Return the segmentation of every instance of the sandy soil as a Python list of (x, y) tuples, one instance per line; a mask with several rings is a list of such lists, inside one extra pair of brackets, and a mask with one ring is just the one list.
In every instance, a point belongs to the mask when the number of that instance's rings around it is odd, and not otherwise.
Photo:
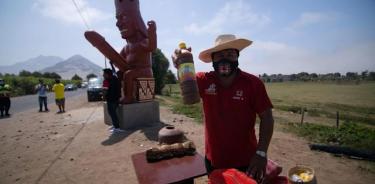
[[(159, 129), (167, 124), (171, 124), (184, 131), (187, 137), (195, 142), (200, 153), (204, 151), (204, 143), (203, 126), (196, 123), (191, 119), (182, 115), (174, 114), (166, 107), (160, 107), (161, 123), (154, 126), (132, 131), (127, 131), (112, 137), (107, 130), (108, 126), (103, 123), (103, 111), (101, 102), (90, 103), (86, 102), (86, 95), (67, 99), (67, 112), (63, 114), (55, 114), (56, 107), (51, 108), (51, 113), (37, 113), (36, 109), (17, 114), (7, 119), (0, 119), (0, 183), (131, 183), (138, 183), (131, 161), (130, 156), (157, 144), (157, 133)], [(367, 162), (338, 157), (325, 153), (310, 151), (305, 140), (280, 130), (276, 128), (269, 152), (269, 157), (284, 167), (282, 174), (286, 175), (288, 169), (298, 164), (308, 165), (315, 169), (319, 183), (334, 183), (349, 184), (372, 183), (375, 179), (375, 173), (369, 172)], [(195, 183), (206, 183), (207, 177), (197, 178)]]

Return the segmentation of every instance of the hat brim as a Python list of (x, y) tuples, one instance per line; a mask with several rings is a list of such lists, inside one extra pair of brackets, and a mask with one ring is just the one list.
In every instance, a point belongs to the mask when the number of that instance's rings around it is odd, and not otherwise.
[(234, 39), (236, 40), (229, 41), (225, 43), (221, 44), (209, 49), (202, 51), (199, 55), (199, 59), (206, 63), (208, 63), (212, 62), (211, 54), (215, 52), (216, 52), (227, 49), (236, 49), (240, 51), (249, 46), (252, 44), (252, 41), (245, 39)]

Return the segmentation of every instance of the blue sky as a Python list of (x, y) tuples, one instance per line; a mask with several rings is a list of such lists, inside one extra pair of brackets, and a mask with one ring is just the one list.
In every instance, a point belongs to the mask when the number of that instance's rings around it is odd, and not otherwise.
[[(303, 71), (321, 73), (375, 70), (375, 0), (369, 0), (245, 0), (193, 0), (189, 1), (175, 0), (141, 0), (141, 12), (145, 21), (152, 20), (157, 21), (158, 46), (169, 60), (172, 53), (180, 41), (184, 41), (193, 48), (197, 71), (210, 71), (213, 67), (200, 61), (197, 57), (200, 51), (212, 46), (217, 35), (225, 33), (232, 33), (239, 37), (250, 39), (255, 43), (241, 52), (239, 62), (242, 69), (253, 74), (272, 73), (278, 73), (289, 74)], [(86, 29), (71, 0), (0, 0), (0, 65), (8, 65), (41, 55), (50, 55), (59, 56), (65, 59), (75, 54), (81, 54), (99, 65), (104, 67), (104, 57), (84, 39), (83, 33)], [(119, 50), (127, 43), (121, 37), (115, 25), (115, 17), (114, 2), (110, 0), (76, 0), (90, 28), (102, 34), (113, 47)]]

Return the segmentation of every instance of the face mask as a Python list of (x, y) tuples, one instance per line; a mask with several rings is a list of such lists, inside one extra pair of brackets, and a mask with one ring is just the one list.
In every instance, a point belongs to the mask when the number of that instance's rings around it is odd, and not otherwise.
[(214, 62), (213, 61), (213, 66), (216, 73), (223, 77), (228, 77), (230, 76), (237, 70), (238, 66), (238, 61), (231, 61), (227, 59), (221, 59), (221, 60)]

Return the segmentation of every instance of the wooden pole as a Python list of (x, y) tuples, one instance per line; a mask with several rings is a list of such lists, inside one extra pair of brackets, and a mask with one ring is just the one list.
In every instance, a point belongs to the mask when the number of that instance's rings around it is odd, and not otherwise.
[(336, 116), (336, 127), (339, 128), (339, 111), (337, 111)]
[(303, 124), (304, 118), (304, 108), (301, 108), (301, 126)]

